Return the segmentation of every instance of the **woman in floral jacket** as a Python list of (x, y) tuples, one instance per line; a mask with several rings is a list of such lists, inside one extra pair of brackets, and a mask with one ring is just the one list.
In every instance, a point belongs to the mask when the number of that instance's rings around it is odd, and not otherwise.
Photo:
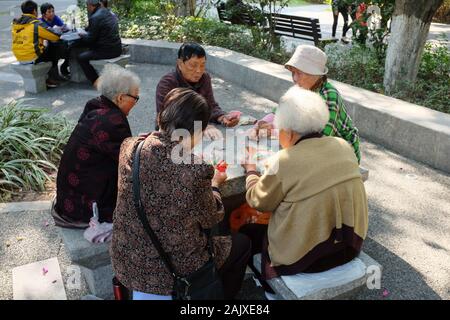
[[(140, 156), (140, 174), (141, 200), (151, 227), (155, 233), (179, 274), (186, 275), (196, 271), (208, 261), (210, 256), (207, 247), (207, 237), (202, 229), (211, 229), (223, 219), (224, 213), (219, 187), (226, 179), (226, 173), (221, 173), (192, 154), (191, 150), (201, 138), (210, 118), (211, 111), (203, 97), (189, 88), (176, 88), (169, 92), (164, 101), (162, 110), (158, 115), (159, 131), (153, 133), (146, 138)], [(118, 280), (129, 289), (133, 290), (133, 299), (170, 299), (173, 286), (173, 278), (145, 231), (136, 211), (133, 200), (132, 176), (133, 156), (141, 138), (129, 138), (123, 143), (120, 154), (119, 167), (119, 182), (117, 206), (114, 215), (111, 253), (113, 269)], [(230, 299), (236, 295), (241, 286), (250, 254), (250, 240), (241, 233), (231, 236), (213, 236), (213, 248), (216, 265), (223, 282), (225, 298)], [(180, 140), (173, 132), (180, 129), (190, 133)], [(202, 126), (194, 127), (194, 121), (200, 122)], [(179, 155), (180, 149), (186, 152)]]
[(103, 95), (88, 101), (82, 114), (65, 147), (58, 171), (56, 202), (52, 211), (56, 225), (71, 228), (86, 228), (92, 215), (92, 204), (96, 201), (99, 211), (100, 221), (111, 222), (117, 195), (117, 176), (119, 153), (123, 140), (131, 136), (131, 130), (127, 119), (127, 115), (139, 99), (140, 80), (135, 74), (116, 65), (107, 65), (101, 78), (99, 90)]

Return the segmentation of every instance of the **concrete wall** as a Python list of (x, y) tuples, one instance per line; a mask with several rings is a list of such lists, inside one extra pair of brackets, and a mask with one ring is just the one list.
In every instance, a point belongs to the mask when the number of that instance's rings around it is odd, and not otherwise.
[[(450, 173), (450, 115), (375, 93), (336, 81), (331, 81), (342, 94), (348, 110), (362, 137), (382, 145), (411, 159), (419, 161), (446, 172)], [(226, 80), (231, 81), (268, 99), (277, 101), (281, 96), (292, 84), (291, 75), (283, 66), (252, 57), (222, 48), (206, 46), (207, 56), (207, 69), (212, 73)], [(180, 44), (163, 41), (135, 40), (125, 40), (124, 42), (130, 45), (131, 61), (140, 63), (163, 64), (174, 65)]]

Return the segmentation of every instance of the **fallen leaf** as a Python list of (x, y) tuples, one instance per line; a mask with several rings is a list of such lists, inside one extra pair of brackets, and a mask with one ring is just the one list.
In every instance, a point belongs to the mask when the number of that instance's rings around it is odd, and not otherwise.
[(6, 243), (6, 247), (10, 247), (10, 243)]
[(55, 280), (51, 282), (53, 283), (53, 284), (57, 282), (57, 280)]
[(44, 266), (42, 270), (43, 272), (44, 277), (48, 272), (48, 269), (45, 267)]
[(16, 237), (17, 241), (20, 241), (24, 240), (24, 237)]

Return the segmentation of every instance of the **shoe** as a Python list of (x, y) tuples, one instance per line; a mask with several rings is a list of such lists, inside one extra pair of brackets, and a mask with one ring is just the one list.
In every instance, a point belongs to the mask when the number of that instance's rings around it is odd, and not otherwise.
[(52, 76), (52, 80), (54, 80), (58, 82), (63, 82), (67, 81), (66, 77), (62, 76), (58, 74), (59, 75)]
[(65, 77), (70, 77), (69, 65), (65, 63), (63, 63), (60, 68), (60, 70), (61, 74)]
[(55, 88), (59, 86), (60, 84), (59, 82), (53, 79), (47, 79), (46, 82), (47, 87), (50, 88)]
[(57, 67), (55, 68), (52, 67), (48, 74), (49, 79), (59, 82), (67, 81), (66, 80), (66, 79), (60, 76)]
[(346, 37), (345, 36), (341, 38), (341, 41), (346, 44), (350, 42), (350, 40)]

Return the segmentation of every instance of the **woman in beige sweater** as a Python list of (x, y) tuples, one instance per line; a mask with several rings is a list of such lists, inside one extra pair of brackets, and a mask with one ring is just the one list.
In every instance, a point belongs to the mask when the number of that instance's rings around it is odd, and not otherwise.
[[(246, 197), (250, 206), (260, 211), (271, 211), (272, 215), (268, 226), (258, 225), (246, 225), (239, 231), (252, 237), (253, 253), (262, 251), (262, 279), (268, 279), (282, 275), (290, 275), (302, 272), (321, 272), (346, 263), (358, 255), (367, 233), (368, 223), (368, 208), (366, 194), (356, 157), (350, 145), (341, 138), (325, 136), (321, 133), (328, 120), (329, 112), (320, 95), (294, 86), (281, 98), (275, 117), (275, 122), (279, 132), (279, 140), (283, 149), (270, 159), (262, 176), (257, 173), (255, 164), (244, 164), (247, 174), (246, 186), (247, 190)], [(249, 160), (252, 156), (253, 151), (249, 150)], [(269, 287), (264, 288), (270, 292)]]

